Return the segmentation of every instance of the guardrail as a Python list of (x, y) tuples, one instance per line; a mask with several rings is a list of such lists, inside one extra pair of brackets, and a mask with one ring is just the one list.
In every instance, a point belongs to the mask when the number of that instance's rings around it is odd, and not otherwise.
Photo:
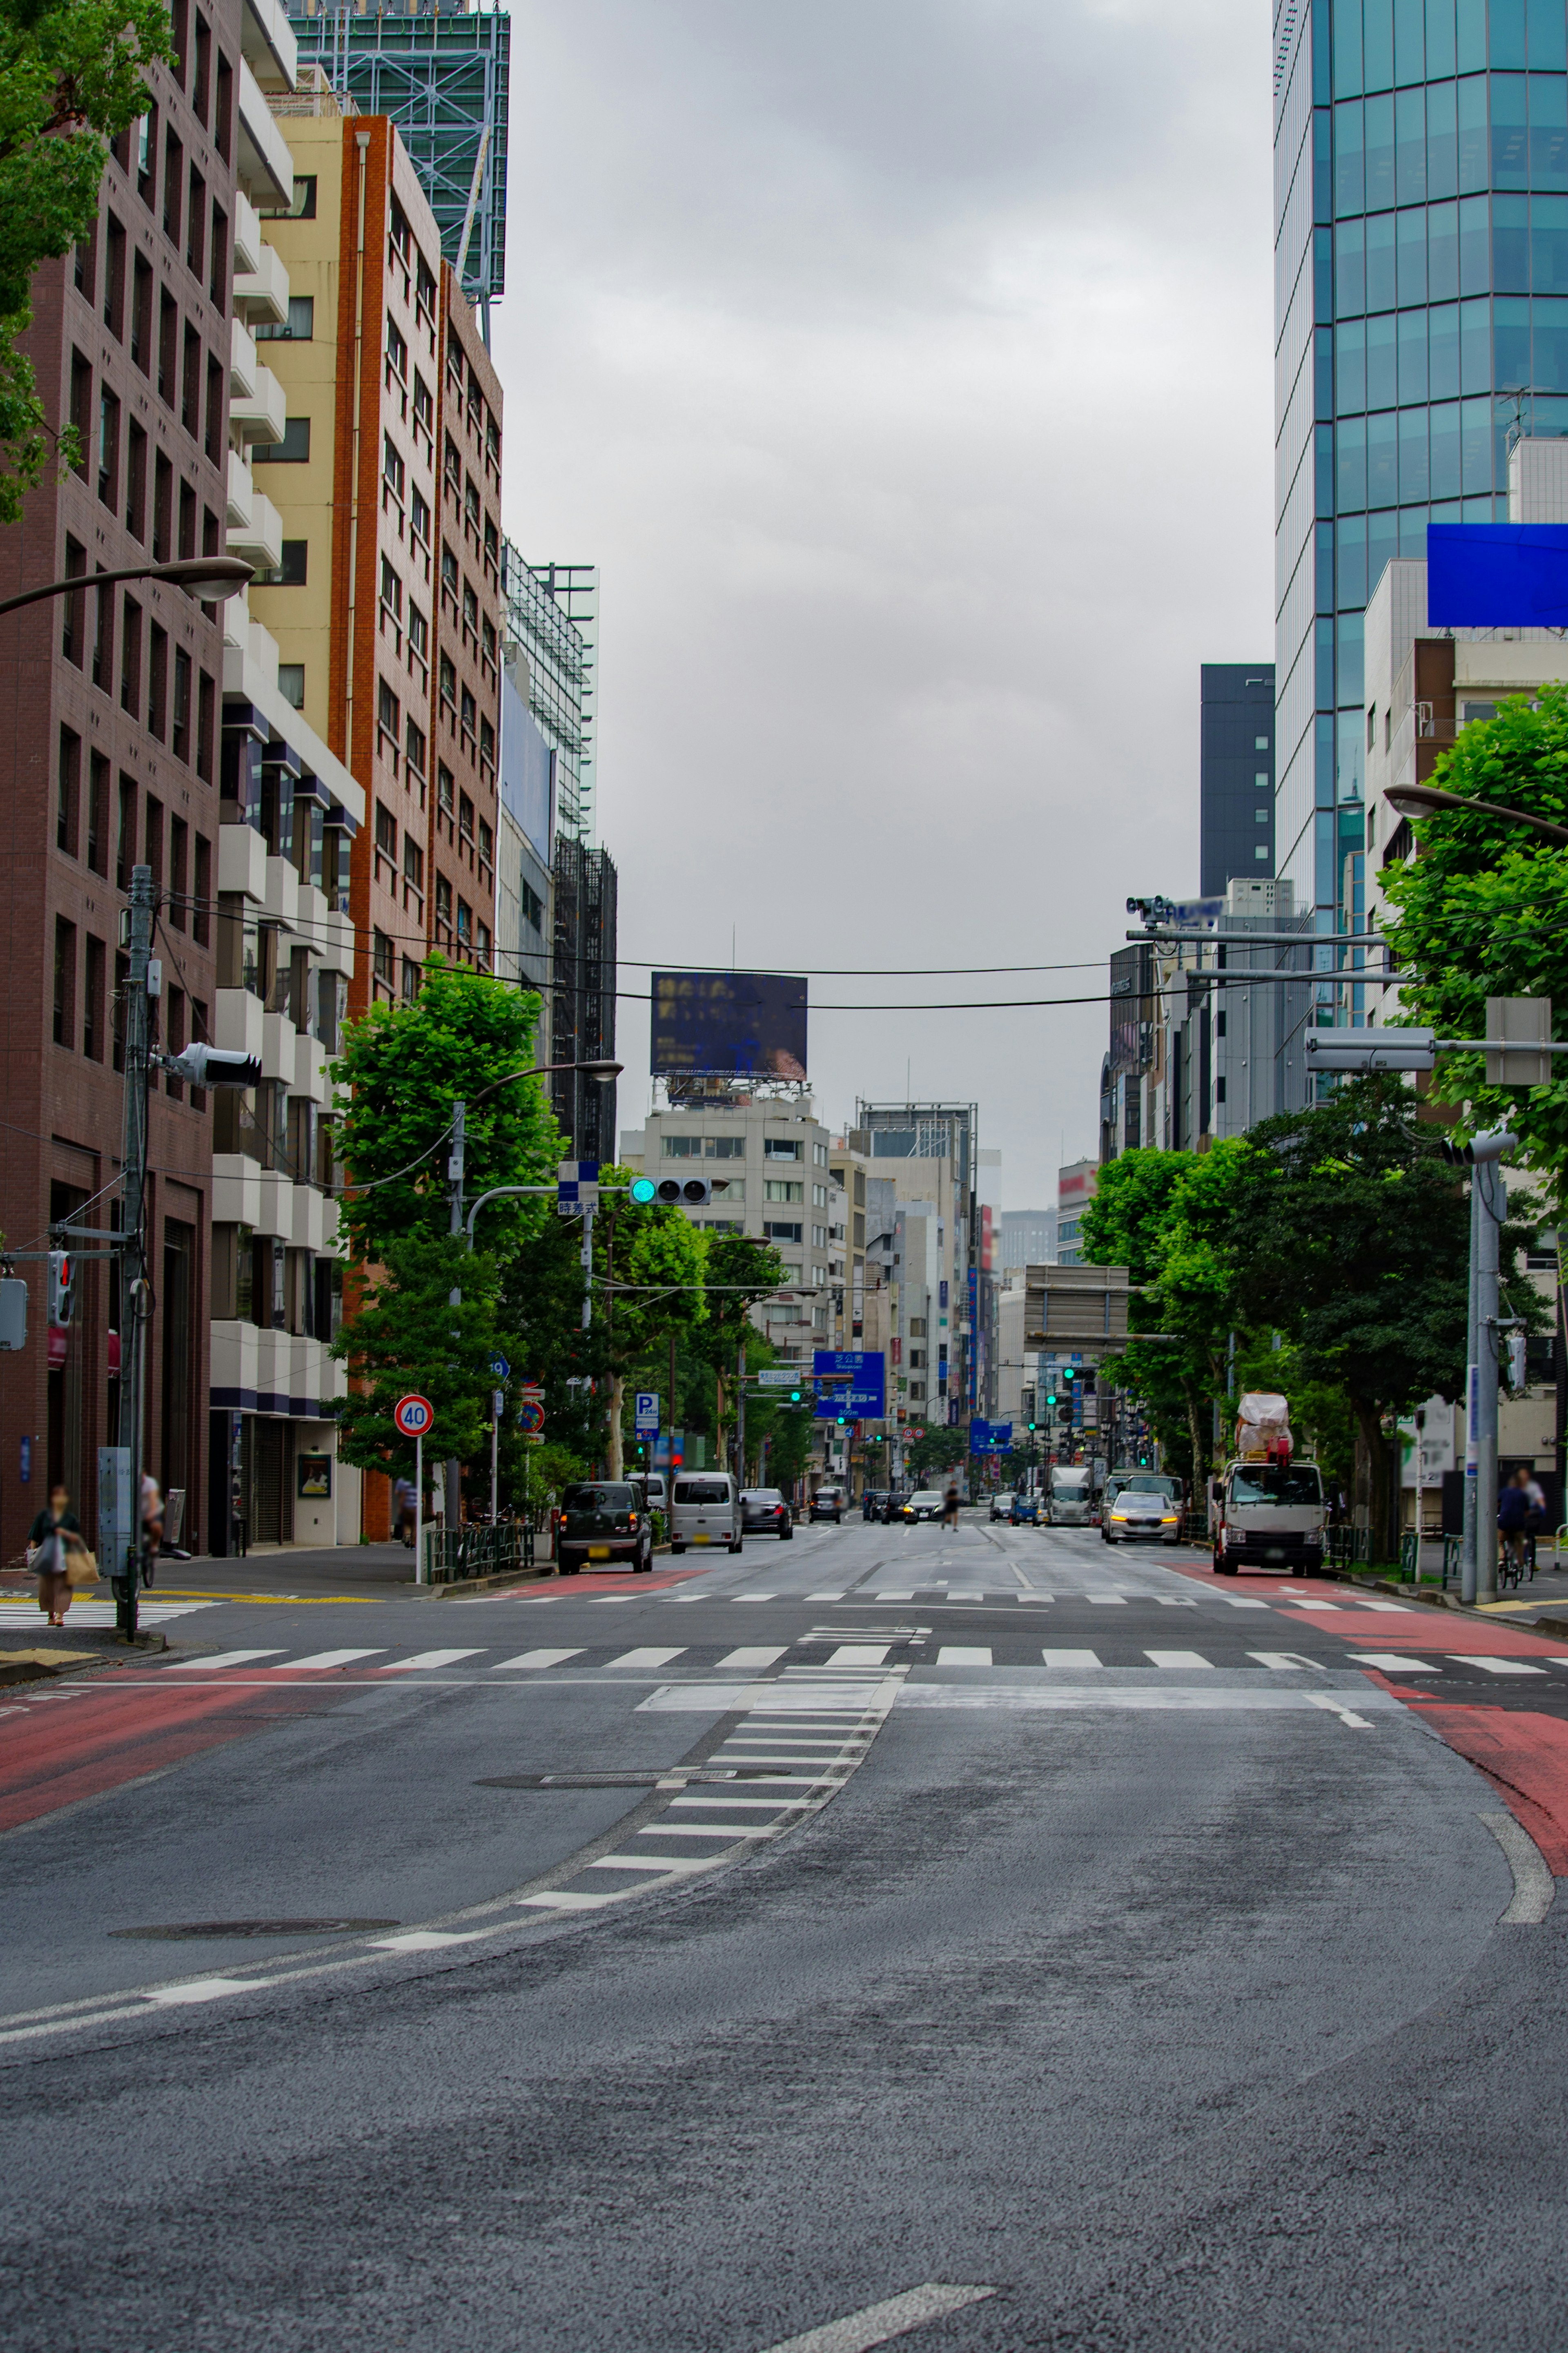
[(532, 1570), (535, 1559), (535, 1537), (531, 1526), (505, 1522), (496, 1526), (464, 1526), (449, 1531), (440, 1526), (424, 1531), (424, 1576), (427, 1585), (447, 1584)]

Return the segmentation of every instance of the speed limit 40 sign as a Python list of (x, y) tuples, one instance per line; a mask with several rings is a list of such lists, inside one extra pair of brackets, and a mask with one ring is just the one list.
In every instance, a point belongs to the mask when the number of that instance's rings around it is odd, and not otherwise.
[(433, 1423), (433, 1409), (428, 1399), (419, 1394), (410, 1394), (400, 1399), (395, 1409), (394, 1418), (396, 1428), (406, 1438), (419, 1438), (427, 1433)]

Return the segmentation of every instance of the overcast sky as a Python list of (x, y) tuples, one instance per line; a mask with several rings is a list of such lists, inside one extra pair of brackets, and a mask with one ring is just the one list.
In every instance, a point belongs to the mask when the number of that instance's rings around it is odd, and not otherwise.
[[(1102, 995), (1129, 892), (1196, 891), (1198, 663), (1271, 658), (1269, 23), (1253, 0), (513, 0), (508, 282), (494, 336), (507, 396), (506, 526), (528, 555), (603, 567), (598, 836), (618, 863), (623, 957), (729, 965), (748, 968), (1082, 964), (1082, 970), (942, 980), (812, 979), (813, 1005)], [(1002, 1147), (1005, 1206), (1049, 1205), (1059, 1159), (1095, 1151), (1106, 1005), (1047, 1010), (812, 1012), (809, 1058), (821, 1115), (841, 1129), (857, 1097), (977, 1100), (982, 1145)], [(621, 1126), (637, 1126), (648, 1102), (647, 1004), (620, 1005)]]

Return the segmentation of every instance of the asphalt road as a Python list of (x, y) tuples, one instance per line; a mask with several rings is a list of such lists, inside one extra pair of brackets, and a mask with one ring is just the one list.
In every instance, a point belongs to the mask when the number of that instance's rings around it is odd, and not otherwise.
[(1548, 1873), (1498, 1792), (1437, 1731), (1457, 1722), (1556, 1728), (1568, 1705), (1568, 1646), (1272, 1577), (1215, 1581), (1197, 1555), (1106, 1548), (1091, 1533), (991, 1529), (969, 1514), (958, 1534), (846, 1524), (629, 1578), (589, 1577), (463, 1602), (360, 1578), (285, 1580), (286, 1562), (252, 1560), (245, 1584), (193, 1563), (166, 1660), (0, 1695), (1, 2307), (16, 2353), (200, 2353), (230, 2348), (760, 2353), (805, 2336), (808, 2353), (850, 2353), (903, 2328), (923, 2348), (1537, 2348), (1563, 2343), (1564, 1928)]

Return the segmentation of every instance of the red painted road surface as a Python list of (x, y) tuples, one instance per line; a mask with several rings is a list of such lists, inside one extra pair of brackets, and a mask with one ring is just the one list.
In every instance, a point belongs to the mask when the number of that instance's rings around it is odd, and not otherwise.
[(17, 1688), (34, 1694), (5, 1704), (0, 1725), (0, 1832), (169, 1768), (192, 1756), (245, 1736), (320, 1703), (338, 1678), (324, 1676), (327, 1692), (292, 1683), (279, 1687), (187, 1688), (175, 1684), (164, 1673), (147, 1677), (110, 1671), (89, 1683), (70, 1683)]
[[(1554, 1875), (1568, 1876), (1568, 1723), (1542, 1712), (1440, 1702), (1416, 1694), (1373, 1669), (1363, 1669), (1369, 1680), (1399, 1698), (1490, 1780), (1517, 1819), (1531, 1835)], [(1225, 1595), (1265, 1599), (1301, 1626), (1334, 1634), (1357, 1650), (1526, 1660), (1564, 1657), (1565, 1644), (1513, 1627), (1415, 1604), (1399, 1612), (1346, 1605), (1346, 1588), (1325, 1579), (1215, 1576), (1211, 1568), (1172, 1560), (1164, 1564)], [(1289, 1605), (1309, 1599), (1337, 1602), (1337, 1609), (1305, 1610)]]

